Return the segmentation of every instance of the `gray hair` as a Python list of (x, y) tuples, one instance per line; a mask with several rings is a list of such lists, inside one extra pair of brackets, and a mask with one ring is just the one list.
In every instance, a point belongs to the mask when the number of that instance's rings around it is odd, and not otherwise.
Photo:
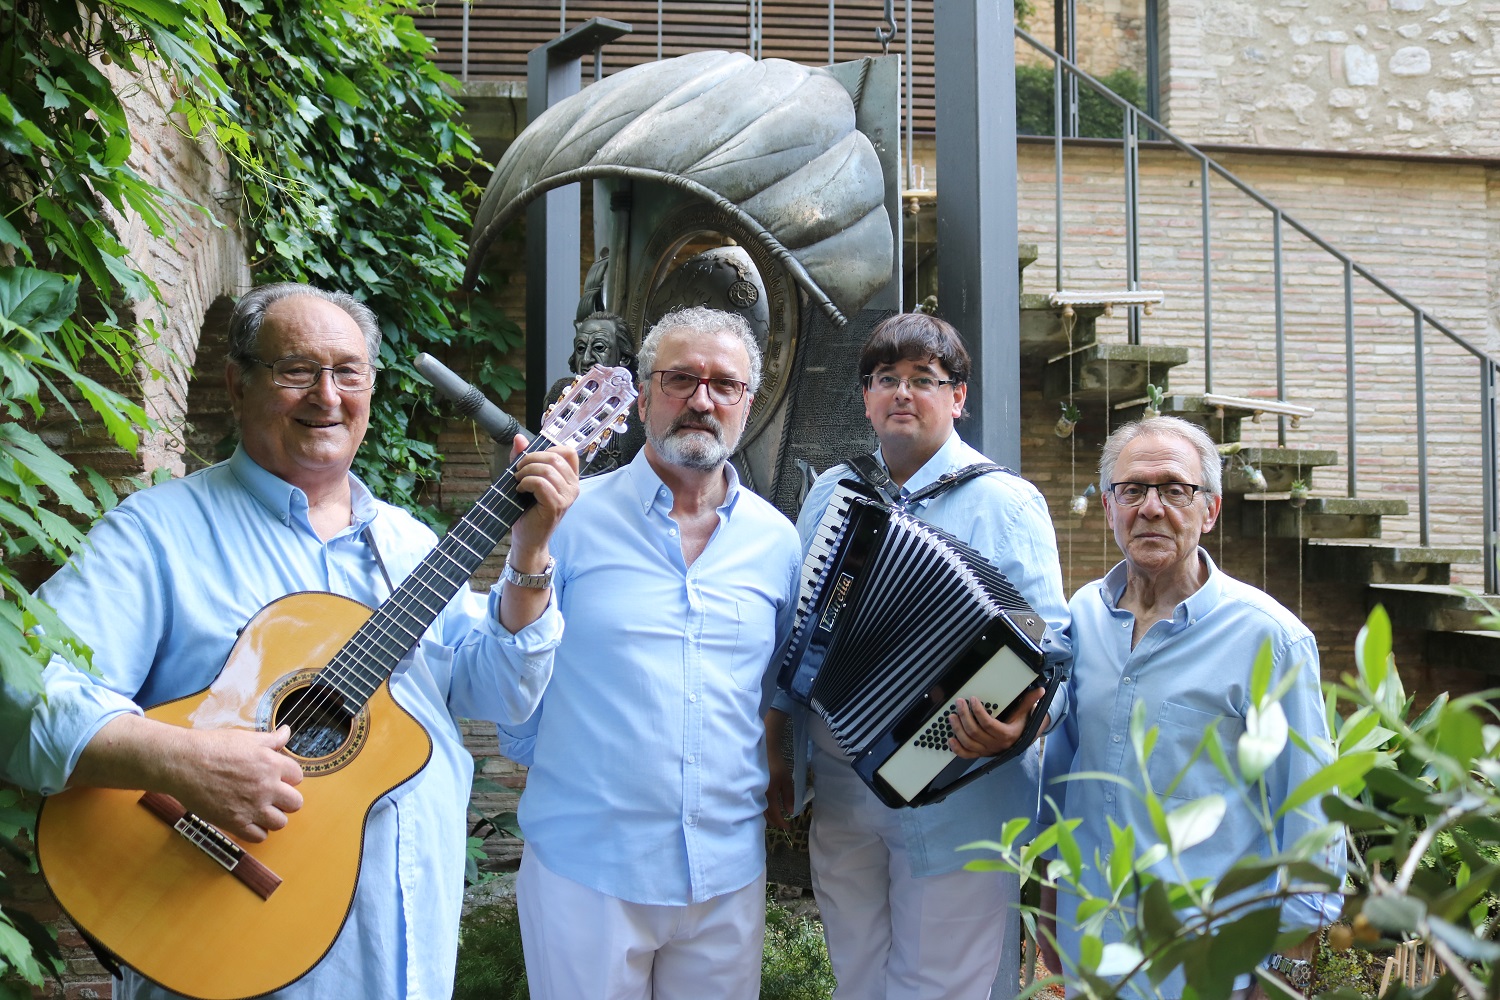
[(638, 379), (644, 383), (655, 369), (656, 355), (661, 341), (667, 334), (686, 329), (702, 335), (728, 335), (738, 337), (745, 347), (750, 363), (750, 372), (747, 380), (749, 393), (758, 393), (762, 375), (762, 356), (757, 340), (747, 320), (741, 314), (700, 306), (672, 310), (657, 321), (643, 341), (637, 354)]
[(1105, 442), (1099, 466), (1101, 490), (1107, 490), (1112, 479), (1115, 466), (1122, 451), (1131, 441), (1144, 436), (1177, 438), (1186, 442), (1198, 453), (1201, 467), (1201, 486), (1212, 497), (1222, 496), (1222, 460), (1214, 440), (1199, 426), (1180, 418), (1169, 416), (1159, 416), (1124, 424), (1116, 429)]
[(228, 356), (246, 372), (258, 357), (258, 338), (265, 315), (271, 305), (286, 298), (305, 296), (317, 298), (339, 307), (353, 320), (364, 336), (368, 361), (378, 363), (382, 334), (375, 313), (368, 307), (347, 293), (327, 291), (310, 285), (292, 282), (280, 282), (256, 287), (241, 297), (230, 318), (228, 332)]

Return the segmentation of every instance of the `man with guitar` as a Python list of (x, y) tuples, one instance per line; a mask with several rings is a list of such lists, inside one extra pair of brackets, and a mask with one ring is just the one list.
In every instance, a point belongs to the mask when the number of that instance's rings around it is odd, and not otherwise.
[[(384, 601), (434, 546), (434, 534), (404, 511), (377, 500), (349, 470), (367, 428), (381, 333), (373, 313), (349, 295), (283, 283), (254, 289), (242, 298), (230, 319), (227, 385), (242, 441), (229, 461), (133, 495), (95, 525), (86, 548), (39, 592), (92, 650), (96, 677), (55, 659), (44, 674), (45, 700), (6, 688), (0, 701), (0, 768), (8, 779), (51, 795), (69, 785), (162, 792), (245, 846), (296, 837), (307, 749), (292, 757), (288, 728), (187, 728), (146, 718), (140, 709), (202, 691), (214, 681), (242, 627), (263, 606), (300, 591), (330, 591), (373, 607)], [(514, 524), (506, 581), (486, 606), (464, 586), (396, 667), (388, 685), (398, 707), (415, 718), (431, 739), (426, 767), (367, 807), (356, 888), (322, 961), (285, 990), (286, 995), (388, 997), (450, 995), (454, 968), (472, 759), (460, 740), (456, 716), (519, 722), (531, 714), (546, 684), (561, 626), (548, 589), (549, 537), (577, 494), (577, 455), (560, 447), (524, 455), (514, 468), (518, 490), (536, 501)], [(161, 987), (127, 968), (115, 996), (157, 996)], [(222, 941), (222, 950), (255, 948), (255, 929), (247, 926), (241, 939)], [(211, 954), (183, 954), (181, 962), (213, 965)], [(241, 996), (238, 986), (226, 983), (204, 993)], [(181, 914), (148, 914), (168, 922)]]
[(790, 626), (801, 557), (794, 529), (780, 513), (744, 486), (727, 460), (740, 440), (761, 375), (760, 352), (747, 322), (738, 315), (699, 307), (670, 313), (656, 324), (638, 351), (639, 409), (647, 443), (627, 466), (583, 482), (582, 494), (554, 536), (557, 603), (568, 625), (541, 708), (522, 726), (501, 725), (501, 751), (530, 767), (518, 814), (527, 844), (516, 886), (530, 992), (534, 1000), (625, 997), (659, 1000), (753, 1000), (758, 994), (765, 907), (763, 796), (767, 776), (762, 716), (768, 698), (766, 674), (779, 637)]
[[(809, 756), (816, 792), (810, 835), (811, 874), (841, 1000), (980, 1000), (1015, 996), (1019, 981), (1019, 884), (1014, 874), (965, 872), (961, 845), (992, 836), (1014, 818), (1037, 820), (1039, 753), (1036, 747), (936, 802), (914, 809), (890, 809), (864, 784), (822, 718), (799, 707), (783, 694), (766, 719), (772, 745), (778, 745), (789, 717), (796, 721), (797, 775), (778, 757), (773, 763), (766, 818), (779, 827), (800, 807)], [(916, 312), (892, 315), (877, 325), (860, 354), (864, 406), (880, 446), (867, 478), (908, 511), (960, 538), (991, 561), (1058, 635), (1068, 620), (1054, 533), (1044, 497), (1024, 479), (994, 465), (960, 439), (954, 422), (964, 415), (971, 359), (956, 329), (937, 317)], [(1023, 695), (1009, 717), (995, 719), (977, 698), (958, 699), (949, 749), (963, 757), (995, 756), (1014, 745), (1043, 692), (1039, 687)], [(852, 465), (837, 464), (812, 485), (797, 522), (805, 546), (810, 543), (839, 481), (856, 475)]]

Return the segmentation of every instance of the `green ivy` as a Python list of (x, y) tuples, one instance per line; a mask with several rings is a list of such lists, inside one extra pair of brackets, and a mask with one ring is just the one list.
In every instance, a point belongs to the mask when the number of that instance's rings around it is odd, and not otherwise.
[(230, 24), (242, 37), (254, 40), (226, 70), (231, 100), (206, 101), (194, 94), (180, 103), (191, 128), (210, 124), (234, 159), (242, 180), (241, 220), (249, 231), (257, 279), (303, 281), (352, 292), (379, 314), (385, 336), (369, 434), (355, 468), (376, 494), (433, 521), (438, 516), (419, 502), (420, 488), (442, 464), (434, 443), (442, 422), (410, 362), (418, 352), (440, 347), (483, 359), (475, 378), (482, 388), (503, 398), (520, 385), (520, 372), (494, 360), (520, 343), (520, 331), (483, 303), (472, 308), (453, 299), (461, 279), (469, 219), (461, 200), (481, 193), (468, 174), (478, 166), (477, 147), (459, 122), (461, 107), (444, 87), (452, 82), (430, 60), (432, 45), (398, 4), (360, 0), (239, 0)]

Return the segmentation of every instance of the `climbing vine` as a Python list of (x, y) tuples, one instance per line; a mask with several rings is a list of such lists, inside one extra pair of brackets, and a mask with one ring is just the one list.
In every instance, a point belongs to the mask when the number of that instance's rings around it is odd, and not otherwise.
[[(439, 422), (408, 362), (415, 352), (443, 345), (483, 357), (478, 381), (501, 397), (519, 385), (519, 374), (496, 359), (519, 341), (519, 331), (481, 303), (473, 309), (452, 297), (462, 271), (463, 196), (474, 193), (468, 171), (479, 165), (474, 144), (457, 121), (459, 107), (428, 57), (431, 45), (393, 3), (341, 0), (0, 0), (0, 658), (0, 679), (14, 691), (38, 691), (42, 666), (55, 654), (87, 667), (90, 654), (29, 590), (20, 565), (63, 561), (80, 549), (87, 525), (116, 502), (116, 484), (70, 460), (61, 427), (101, 427), (115, 447), (133, 454), (151, 420), (140, 404), (143, 380), (158, 377), (145, 360), (167, 303), (120, 238), (126, 222), (153, 240), (172, 242), (185, 215), (214, 215), (151, 184), (130, 165), (138, 154), (121, 94), (148, 87), (171, 109), (170, 123), (228, 153), (235, 171), (237, 207), (259, 280), (304, 280), (358, 294), (380, 314), (386, 337), (370, 436), (356, 468), (378, 494), (418, 510), (417, 490), (441, 463), (433, 443)], [(12, 906), (0, 872), (0, 996), (23, 996), (62, 966), (51, 931)], [(14, 792), (0, 788), (0, 850), (22, 860), (30, 815)]]

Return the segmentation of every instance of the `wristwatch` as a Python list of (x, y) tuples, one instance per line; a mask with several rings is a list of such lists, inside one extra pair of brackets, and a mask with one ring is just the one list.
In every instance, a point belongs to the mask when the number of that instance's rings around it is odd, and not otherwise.
[(552, 584), (555, 566), (555, 559), (549, 557), (546, 567), (541, 573), (525, 574), (518, 572), (507, 559), (504, 567), (502, 576), (503, 580), (519, 587), (531, 589), (548, 589)]
[(1277, 973), (1285, 979), (1287, 983), (1300, 991), (1305, 991), (1311, 984), (1313, 971), (1311, 962), (1307, 960), (1291, 958), (1281, 954), (1273, 953), (1262, 962), (1262, 967)]

